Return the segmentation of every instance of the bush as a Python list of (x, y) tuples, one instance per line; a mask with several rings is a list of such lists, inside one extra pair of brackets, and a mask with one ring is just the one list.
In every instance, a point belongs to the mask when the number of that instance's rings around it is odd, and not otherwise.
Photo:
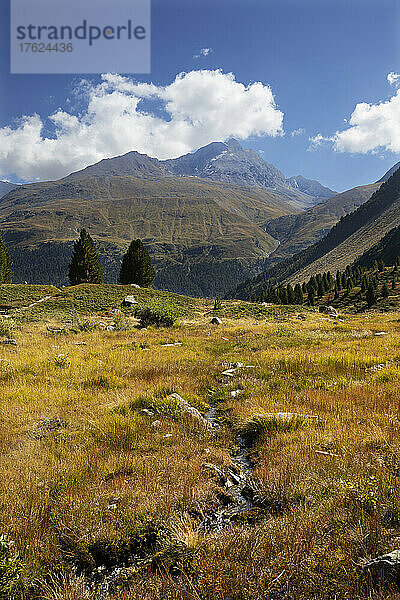
[(138, 318), (142, 327), (154, 326), (157, 327), (172, 327), (179, 316), (178, 312), (173, 308), (161, 305), (152, 305), (145, 307), (137, 307), (135, 310), (135, 317)]
[(10, 319), (0, 318), (0, 337), (2, 337), (11, 338), (12, 336), (15, 325), (14, 321)]
[(168, 396), (171, 391), (168, 391), (159, 390), (152, 394), (140, 396), (130, 403), (129, 407), (131, 410), (150, 409), (156, 414), (168, 417), (174, 420), (179, 420), (182, 416), (184, 411), (182, 407), (176, 399)]

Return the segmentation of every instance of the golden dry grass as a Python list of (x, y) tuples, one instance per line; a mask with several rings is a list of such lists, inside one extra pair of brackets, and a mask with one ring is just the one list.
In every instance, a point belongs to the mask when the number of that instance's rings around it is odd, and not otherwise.
[[(14, 541), (22, 571), (20, 581), (13, 592), (16, 598), (59, 600), (108, 598), (105, 589), (88, 589), (86, 578), (74, 570), (92, 572), (103, 565), (122, 564), (130, 554), (154, 556), (151, 564), (130, 572), (129, 583), (109, 595), (124, 600), (143, 599), (244, 600), (400, 598), (395, 591), (374, 591), (359, 573), (362, 560), (400, 547), (400, 410), (400, 313), (348, 316), (342, 324), (315, 313), (308, 313), (305, 321), (289, 316), (280, 320), (225, 319), (222, 328), (210, 327), (208, 317), (187, 318), (170, 330), (99, 331), (50, 337), (42, 322), (22, 324), (16, 333), (18, 347), (0, 346), (0, 532)], [(292, 411), (320, 417), (291, 430), (260, 431), (251, 449), (255, 479), (265, 506), (272, 508), (257, 525), (236, 525), (220, 533), (203, 533), (201, 516), (218, 507), (218, 485), (201, 465), (205, 462), (228, 467), (237, 445), (236, 436), (255, 414)], [(203, 411), (211, 403), (217, 407), (222, 429), (214, 438), (164, 402), (172, 390)], [(220, 376), (225, 364), (238, 361), (254, 367), (239, 369), (231, 379)], [(151, 419), (140, 409), (153, 401), (159, 412)], [(161, 347), (170, 342), (181, 342), (181, 346)], [(233, 398), (232, 390), (242, 390)]]

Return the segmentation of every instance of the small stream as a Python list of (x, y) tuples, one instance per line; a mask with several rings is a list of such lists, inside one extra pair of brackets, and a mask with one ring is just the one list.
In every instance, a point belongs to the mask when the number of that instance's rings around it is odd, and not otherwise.
[[(209, 471), (212, 476), (218, 483), (223, 492), (220, 498), (221, 507), (208, 513), (199, 523), (199, 530), (205, 533), (219, 533), (231, 527), (241, 524), (251, 525), (252, 521), (248, 517), (252, 509), (258, 509), (255, 500), (257, 498), (256, 487), (252, 478), (253, 468), (248, 456), (249, 448), (244, 439), (240, 437), (237, 440), (239, 449), (232, 458), (232, 466), (223, 469), (212, 463), (204, 463), (203, 468)], [(128, 572), (135, 565), (147, 560), (151, 562), (152, 556), (139, 556), (131, 555), (121, 564), (110, 567), (101, 566), (87, 575), (88, 587), (106, 593), (110, 591), (124, 574)], [(215, 406), (211, 406), (204, 418), (210, 426), (209, 432), (216, 435), (221, 428), (218, 418), (218, 413)]]
[[(256, 494), (255, 485), (253, 478), (253, 469), (252, 464), (248, 456), (249, 448), (244, 438), (238, 436), (237, 440), (239, 447), (238, 451), (232, 456), (232, 466), (223, 471), (214, 466), (214, 471), (216, 475), (220, 475), (220, 482), (226, 490), (226, 497), (227, 505), (222, 507), (218, 510), (206, 516), (201, 526), (205, 532), (210, 531), (219, 532), (232, 526), (240, 521), (240, 516), (255, 508), (254, 498)], [(218, 414), (215, 406), (211, 406), (208, 412), (203, 416), (216, 432), (221, 427), (218, 421)]]

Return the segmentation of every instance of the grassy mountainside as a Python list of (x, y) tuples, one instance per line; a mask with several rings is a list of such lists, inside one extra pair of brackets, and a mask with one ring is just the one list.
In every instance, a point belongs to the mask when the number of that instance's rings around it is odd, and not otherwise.
[(272, 254), (270, 258), (283, 259), (299, 252), (323, 238), (336, 223), (344, 216), (354, 211), (371, 197), (374, 192), (379, 188), (381, 184), (372, 184), (364, 186), (360, 186), (337, 195), (299, 214), (283, 216), (270, 221), (265, 228), (266, 232), (281, 242), (279, 246)]
[[(190, 178), (140, 179), (130, 176), (92, 176), (81, 178), (73, 177), (58, 181), (22, 186), (4, 197), (0, 203), (0, 230), (14, 257), (16, 281), (66, 283), (66, 275), (72, 240), (76, 239), (79, 228), (86, 227), (98, 244), (102, 255), (108, 282), (116, 276), (120, 257), (132, 239), (140, 237), (147, 246), (159, 272), (160, 284), (165, 282), (163, 270), (168, 269), (169, 288), (182, 292), (182, 286), (190, 285), (186, 290), (207, 295), (215, 292), (218, 285), (218, 267), (222, 265), (220, 293), (233, 286), (236, 276), (243, 278), (276, 247), (277, 242), (259, 226), (271, 217), (289, 213), (292, 209), (275, 194), (256, 188), (249, 189)], [(215, 278), (208, 281), (208, 275), (202, 274), (202, 269), (214, 270)], [(42, 273), (37, 273), (41, 263), (48, 258)], [(238, 261), (237, 265), (230, 266), (233, 259)], [(191, 277), (190, 267), (196, 272)]]
[(327, 271), (343, 270), (347, 265), (353, 263), (368, 250), (376, 244), (392, 229), (400, 224), (400, 170), (398, 170), (375, 192), (369, 200), (360, 206), (357, 210), (342, 218), (323, 239), (293, 257), (282, 262), (253, 279), (239, 286), (232, 294), (238, 297), (246, 298), (256, 295), (269, 286), (284, 282), (296, 283), (306, 281), (313, 275)]
[[(0, 344), (0, 469), (1, 572), (4, 598), (16, 600), (261, 600), (333, 600), (398, 600), (395, 589), (376, 590), (361, 569), (362, 562), (398, 547), (400, 435), (398, 426), (400, 393), (400, 313), (347, 315), (338, 323), (310, 310), (293, 307), (267, 307), (235, 302), (223, 303), (221, 327), (209, 325), (213, 303), (165, 294), (157, 300), (181, 309), (180, 321), (170, 329), (137, 329), (129, 311), (116, 315), (124, 289), (120, 286), (80, 286), (64, 290), (59, 297), (14, 314), (7, 326), (18, 345)], [(0, 288), (0, 296), (16, 297), (25, 305), (45, 290)], [(140, 303), (157, 299), (157, 292), (134, 290)], [(188, 414), (173, 394), (177, 394), (200, 413)], [(6, 340), (6, 324), (1, 320), (0, 341)], [(60, 333), (48, 332), (48, 325), (60, 328)]]
[(388, 265), (394, 264), (395, 259), (400, 255), (400, 226), (392, 229), (376, 244), (363, 254), (354, 264), (369, 267), (376, 261), (382, 261)]
[(17, 187), (17, 185), (9, 182), (4, 181), (0, 181), (0, 198), (2, 197)]

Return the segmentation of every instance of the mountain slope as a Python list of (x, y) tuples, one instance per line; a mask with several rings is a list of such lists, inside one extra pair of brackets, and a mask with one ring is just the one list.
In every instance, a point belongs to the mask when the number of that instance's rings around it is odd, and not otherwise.
[(288, 179), (287, 181), (293, 188), (298, 190), (311, 196), (322, 199), (325, 198), (330, 198), (335, 195), (335, 192), (326, 187), (321, 185), (317, 180), (311, 180), (307, 179), (300, 175), (298, 175)]
[(17, 184), (15, 184), (8, 182), (4, 181), (0, 181), (0, 198), (2, 197), (17, 187)]
[(66, 179), (74, 179), (93, 176), (124, 176), (129, 175), (143, 179), (159, 179), (167, 177), (195, 177), (243, 187), (258, 187), (280, 195), (282, 199), (293, 207), (294, 211), (312, 206), (336, 194), (330, 189), (323, 187), (319, 182), (306, 179), (300, 176), (287, 180), (277, 168), (263, 160), (256, 151), (244, 149), (236, 140), (232, 139), (226, 142), (214, 142), (196, 151), (177, 158), (162, 161), (134, 151), (118, 157), (103, 160), (80, 171), (69, 175)]
[(298, 214), (279, 217), (268, 222), (264, 230), (281, 243), (275, 252), (271, 255), (271, 259), (283, 259), (299, 252), (323, 238), (336, 223), (344, 216), (355, 210), (370, 198), (375, 191), (380, 188), (380, 184), (372, 184), (361, 186), (336, 195), (326, 201)]
[[(236, 277), (245, 279), (249, 273), (260, 271), (262, 261), (275, 249), (277, 242), (259, 226), (272, 217), (291, 212), (291, 208), (283, 202), (280, 197), (260, 188), (245, 188), (192, 178), (172, 177), (157, 179), (140, 179), (130, 176), (87, 176), (87, 170), (84, 177), (68, 177), (59, 181), (21, 186), (1, 199), (0, 206), (0, 228), (14, 258), (18, 281), (64, 283), (67, 270), (65, 265), (71, 244), (82, 227), (87, 228), (98, 244), (104, 260), (109, 280), (116, 277), (120, 257), (131, 240), (138, 237), (143, 240), (156, 264), (159, 285), (178, 291), (190, 289), (191, 293), (207, 295), (224, 292), (232, 286)], [(54, 250), (53, 260), (44, 267), (39, 264), (51, 254), (51, 245)], [(60, 273), (64, 270), (64, 279), (60, 281)]]
[(234, 294), (240, 297), (248, 297), (271, 284), (286, 282), (295, 283), (305, 281), (315, 274), (329, 270), (333, 272), (355, 261), (376, 244), (395, 227), (400, 226), (400, 170), (397, 170), (372, 196), (370, 200), (365, 203), (355, 211), (340, 220), (323, 239), (295, 256), (280, 263), (254, 279), (238, 287)]
[(379, 183), (386, 182), (400, 167), (400, 162), (398, 162), (384, 174), (384, 176), (376, 183)]
[(243, 186), (255, 186), (272, 191), (281, 195), (284, 200), (296, 208), (303, 208), (311, 206), (336, 193), (322, 186), (319, 182), (308, 180), (300, 176), (289, 180), (275, 167), (261, 158), (259, 154), (253, 150), (243, 149), (237, 140), (231, 139), (225, 143), (221, 142), (215, 142), (195, 152), (176, 159), (161, 162), (170, 173), (181, 176), (195, 176), (221, 182)]

